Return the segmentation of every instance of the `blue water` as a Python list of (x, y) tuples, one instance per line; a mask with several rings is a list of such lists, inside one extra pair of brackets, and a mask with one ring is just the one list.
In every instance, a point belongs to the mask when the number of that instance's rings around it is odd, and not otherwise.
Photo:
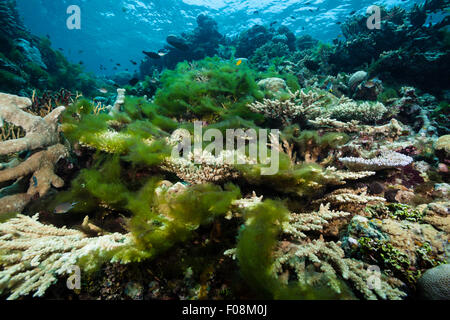
[[(276, 21), (278, 25), (288, 26), (297, 35), (308, 34), (320, 40), (329, 42), (341, 34), (339, 24), (349, 17), (351, 12), (364, 13), (369, 6), (375, 4), (390, 7), (397, 5), (407, 9), (414, 4), (424, 2), (419, 0), (413, 1), (391, 0), (386, 1), (356, 0), (208, 0), (61, 0), (17, 0), (18, 9), (26, 26), (35, 34), (42, 36), (48, 35), (55, 49), (61, 48), (70, 60), (77, 63), (82, 61), (88, 70), (98, 74), (111, 72), (114, 65), (118, 68), (117, 72), (127, 69), (131, 72), (137, 68), (129, 60), (139, 61), (143, 59), (142, 50), (152, 51), (162, 48), (168, 35), (190, 31), (196, 27), (196, 17), (202, 13), (208, 14), (218, 22), (220, 32), (231, 37), (256, 24), (269, 24)], [(66, 12), (69, 5), (78, 5), (81, 9), (81, 30), (69, 30), (66, 26), (66, 21), (69, 16)], [(104, 64), (108, 71), (99, 71), (99, 64)]]

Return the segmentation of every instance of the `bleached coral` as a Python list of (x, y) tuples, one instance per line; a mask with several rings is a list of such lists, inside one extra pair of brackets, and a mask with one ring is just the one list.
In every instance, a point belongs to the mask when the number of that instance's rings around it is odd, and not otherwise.
[(351, 170), (360, 171), (377, 171), (385, 169), (396, 168), (407, 166), (413, 162), (413, 158), (406, 155), (401, 154), (397, 152), (390, 151), (386, 151), (381, 153), (378, 157), (370, 159), (358, 158), (354, 157), (350, 157), (338, 158), (345, 166)]
[[(89, 238), (83, 233), (74, 229), (59, 228), (49, 225), (44, 225), (38, 221), (38, 215), (31, 217), (20, 215), (0, 225), (0, 263), (3, 268), (0, 272), (0, 293), (10, 292), (8, 299), (12, 300), (34, 292), (34, 297), (43, 296), (48, 288), (53, 284), (57, 282), (58, 278), (68, 273), (77, 263), (82, 258), (94, 254), (98, 257), (107, 257), (109, 252), (122, 246), (129, 245), (132, 241), (131, 236), (116, 233), (94, 238)], [(97, 261), (89, 261), (94, 265)]]

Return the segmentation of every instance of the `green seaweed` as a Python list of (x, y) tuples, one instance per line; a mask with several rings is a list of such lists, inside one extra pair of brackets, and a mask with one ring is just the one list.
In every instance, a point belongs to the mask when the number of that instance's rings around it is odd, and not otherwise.
[(273, 252), (278, 241), (278, 237), (281, 232), (281, 224), (289, 220), (289, 212), (285, 207), (283, 203), (271, 200), (267, 200), (257, 206), (246, 211), (245, 216), (246, 223), (241, 229), (239, 234), (236, 254), (243, 279), (252, 286), (254, 290), (261, 298), (270, 299), (327, 299), (336, 298), (336, 295), (329, 288), (319, 287), (311, 287), (295, 283), (285, 284), (275, 278), (272, 273), (273, 262)]
[(230, 61), (222, 61), (218, 57), (213, 58), (207, 58), (192, 65), (187, 62), (178, 64), (175, 70), (166, 70), (161, 77), (162, 88), (158, 90), (155, 96), (155, 103), (159, 108), (160, 114), (171, 117), (178, 117), (182, 114), (185, 119), (200, 119), (209, 121), (229, 119), (231, 117), (238, 116), (248, 119), (262, 119), (247, 108), (247, 104), (263, 97), (263, 93), (259, 90), (255, 80), (255, 73), (245, 65), (238, 66)]

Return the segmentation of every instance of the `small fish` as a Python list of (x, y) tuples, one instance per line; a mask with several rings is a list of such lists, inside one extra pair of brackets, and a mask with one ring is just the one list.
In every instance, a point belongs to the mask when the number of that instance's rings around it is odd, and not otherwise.
[(279, 22), (275, 21), (272, 21), (274, 22), (270, 23), (270, 27), (271, 27)]
[(254, 15), (259, 14), (259, 11), (257, 10), (253, 12)]
[(333, 91), (333, 85), (330, 81), (330, 84), (329, 82), (326, 89), (328, 89), (326, 90), (332, 93)]
[(341, 25), (343, 23), (341, 22), (336, 22), (337, 25)]
[(138, 63), (132, 60), (129, 61), (134, 65), (138, 65), (136, 64)]
[(350, 12), (350, 15), (354, 15), (356, 12), (356, 10), (354, 10)]
[(121, 66), (121, 64), (120, 63), (116, 63), (117, 66)]
[(38, 181), (36, 177), (34, 176), (32, 177), (33, 181), (33, 186), (36, 187), (38, 186)]
[(62, 48), (58, 48), (58, 50), (63, 51), (65, 50)]
[(85, 63), (82, 61), (80, 61), (79, 64), (82, 65)]
[(78, 203), (79, 202), (75, 202), (71, 203), (68, 202), (60, 204), (55, 207), (54, 212), (55, 214), (59, 214), (66, 213), (73, 209)]
[(243, 63), (241, 62), (246, 62), (249, 60), (246, 58), (238, 58), (233, 61), (235, 61), (237, 66), (241, 65)]
[(105, 88), (101, 88), (99, 89), (98, 90), (98, 91), (104, 94), (108, 93), (108, 90)]

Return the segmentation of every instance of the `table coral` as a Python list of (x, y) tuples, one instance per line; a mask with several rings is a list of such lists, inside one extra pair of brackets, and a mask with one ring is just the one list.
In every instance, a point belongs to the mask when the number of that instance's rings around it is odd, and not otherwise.
[(384, 152), (378, 157), (370, 159), (366, 159), (353, 157), (349, 157), (339, 158), (339, 162), (340, 161), (347, 167), (352, 170), (359, 171), (377, 171), (387, 169), (395, 168), (404, 167), (410, 164), (414, 160), (410, 157), (396, 152)]

